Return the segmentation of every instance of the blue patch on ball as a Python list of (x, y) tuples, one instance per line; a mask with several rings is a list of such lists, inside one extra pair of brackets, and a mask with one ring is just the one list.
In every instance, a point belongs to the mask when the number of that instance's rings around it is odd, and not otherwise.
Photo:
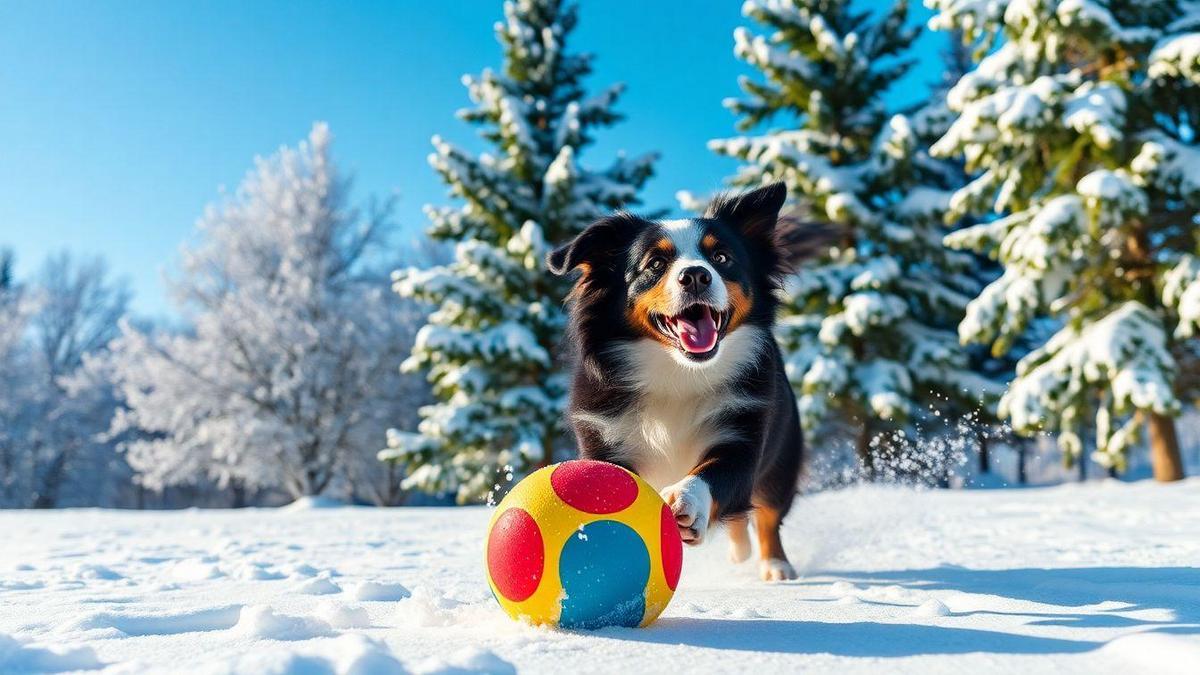
[(645, 591), (650, 571), (650, 556), (642, 539), (633, 528), (615, 521), (601, 520), (586, 524), (564, 544), (559, 561), (559, 575), (566, 596), (561, 605), (560, 627), (574, 629), (594, 629), (609, 626), (637, 627), (642, 621), (645, 610)]

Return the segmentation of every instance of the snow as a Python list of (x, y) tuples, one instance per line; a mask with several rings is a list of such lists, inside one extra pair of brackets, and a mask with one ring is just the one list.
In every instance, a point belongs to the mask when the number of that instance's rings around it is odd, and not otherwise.
[(1126, 105), (1125, 96), (1120, 87), (1110, 82), (1085, 82), (1080, 86), (1066, 99), (1063, 120), (1064, 124), (1081, 134), (1090, 134), (1097, 145), (1102, 148), (1109, 148), (1123, 137), (1121, 126), (1124, 122)]
[[(332, 508), (298, 512), (266, 509), (160, 512), (77, 510), (0, 512), (7, 543), (0, 552), (0, 633), (0, 672), (99, 670), (108, 673), (205, 672), (209, 673), (576, 672), (760, 672), (1085, 673), (1180, 670), (1200, 651), (1200, 546), (1193, 529), (1200, 516), (1200, 479), (1171, 484), (1103, 482), (1021, 490), (919, 491), (880, 486), (855, 487), (801, 498), (785, 526), (785, 546), (803, 576), (798, 582), (769, 585), (757, 580), (753, 563), (730, 566), (723, 537), (686, 553), (681, 587), (660, 621), (648, 629), (613, 629), (575, 633), (528, 627), (509, 620), (492, 599), (483, 575), (481, 549), (489, 513), (485, 507), (409, 509)], [(171, 573), (177, 562), (210, 556), (220, 569), (266, 564), (275, 569), (331, 573), (344, 591), (314, 600), (286, 580), (245, 580), (232, 575), (182, 582)], [(370, 583), (413, 589), (403, 600), (355, 600), (351, 589)], [(111, 568), (120, 578), (75, 579), (80, 562)]]
[(397, 601), (410, 597), (410, 591), (401, 584), (370, 581), (365, 581), (349, 589), (350, 596), (361, 601)]
[(1185, 254), (1163, 277), (1163, 288), (1162, 292), (1164, 304), (1175, 309), (1180, 320), (1174, 332), (1175, 336), (1182, 339), (1194, 336), (1196, 329), (1200, 327), (1200, 258)]
[(1153, 78), (1183, 78), (1195, 82), (1200, 81), (1200, 33), (1189, 33), (1168, 37), (1157, 44), (1150, 55), (1149, 76)]
[(90, 647), (77, 647), (64, 650), (50, 647), (32, 647), (20, 642), (9, 636), (0, 634), (0, 671), (9, 672), (58, 672), (74, 670), (86, 670), (99, 668), (101, 664)]
[(745, 27), (739, 27), (734, 31), (735, 55), (760, 68), (769, 73), (778, 73), (784, 76), (791, 73), (804, 77), (813, 77), (813, 64), (801, 55), (788, 53), (773, 46), (768, 40), (761, 36), (751, 36)]
[(1200, 645), (1181, 637), (1158, 633), (1140, 633), (1116, 639), (1102, 648), (1102, 652), (1114, 662), (1122, 663), (1134, 668), (1139, 667), (1163, 675), (1190, 675), (1200, 661)]

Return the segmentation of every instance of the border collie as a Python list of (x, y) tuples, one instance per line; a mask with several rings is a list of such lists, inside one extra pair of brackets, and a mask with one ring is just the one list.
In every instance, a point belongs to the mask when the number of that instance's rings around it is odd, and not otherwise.
[(797, 577), (783, 550), (779, 529), (796, 492), (803, 447), (796, 402), (772, 333), (778, 302), (776, 294), (789, 262), (780, 212), (786, 198), (785, 186), (779, 182), (745, 193), (715, 198), (701, 219), (651, 221), (622, 212), (600, 220), (546, 258), (550, 271), (559, 275), (580, 271), (568, 301), (570, 320), (569, 344), (577, 351), (568, 413), (582, 457), (612, 462), (636, 472), (658, 490), (673, 510), (684, 542), (694, 545), (704, 541), (710, 527), (720, 520), (729, 525), (732, 561), (741, 563), (750, 556), (748, 516), (753, 515), (763, 580), (783, 580)]

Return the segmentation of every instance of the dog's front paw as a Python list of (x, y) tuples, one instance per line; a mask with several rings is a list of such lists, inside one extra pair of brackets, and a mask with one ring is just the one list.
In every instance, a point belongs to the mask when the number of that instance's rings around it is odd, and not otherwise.
[(796, 571), (788, 561), (775, 558), (760, 561), (760, 576), (765, 581), (780, 581), (793, 580), (798, 578)]
[(706, 536), (713, 506), (711, 493), (705, 481), (695, 476), (688, 476), (677, 483), (662, 490), (661, 495), (671, 509), (676, 521), (683, 542), (692, 545), (700, 544)]

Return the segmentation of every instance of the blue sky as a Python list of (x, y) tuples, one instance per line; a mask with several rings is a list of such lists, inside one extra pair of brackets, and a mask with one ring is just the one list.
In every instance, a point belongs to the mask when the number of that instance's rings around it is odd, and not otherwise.
[[(425, 163), (433, 133), (471, 147), (474, 131), (453, 118), (455, 110), (469, 103), (459, 77), (500, 63), (500, 52), (491, 28), (501, 14), (501, 2), (484, 0), (361, 2), (208, 0), (204, 2), (7, 0), (0, 4), (0, 242), (16, 249), (19, 275), (28, 275), (49, 252), (64, 248), (80, 254), (105, 256), (115, 274), (127, 278), (135, 293), (134, 309), (145, 316), (172, 316), (162, 275), (173, 268), (180, 245), (192, 236), (195, 220), (223, 186), (234, 188), (255, 157), (302, 139), (315, 119), (329, 122), (335, 135), (335, 157), (356, 178), (355, 196), (398, 194), (397, 218), (409, 238), (425, 227), (421, 206), (444, 201), (444, 187)], [(597, 54), (593, 88), (622, 80), (629, 88), (619, 107), (628, 119), (604, 134), (589, 152), (601, 166), (617, 150), (662, 152), (657, 174), (645, 194), (648, 207), (674, 207), (673, 193), (681, 188), (701, 192), (717, 188), (735, 165), (705, 149), (706, 139), (731, 134), (734, 119), (719, 102), (738, 93), (737, 76), (751, 73), (732, 55), (732, 30), (741, 23), (740, 2), (725, 0), (585, 0), (572, 48)], [(937, 78), (940, 35), (925, 35), (919, 43), (923, 63), (890, 94), (897, 105), (922, 98), (925, 83)], [(914, 1), (914, 22), (928, 14)]]

